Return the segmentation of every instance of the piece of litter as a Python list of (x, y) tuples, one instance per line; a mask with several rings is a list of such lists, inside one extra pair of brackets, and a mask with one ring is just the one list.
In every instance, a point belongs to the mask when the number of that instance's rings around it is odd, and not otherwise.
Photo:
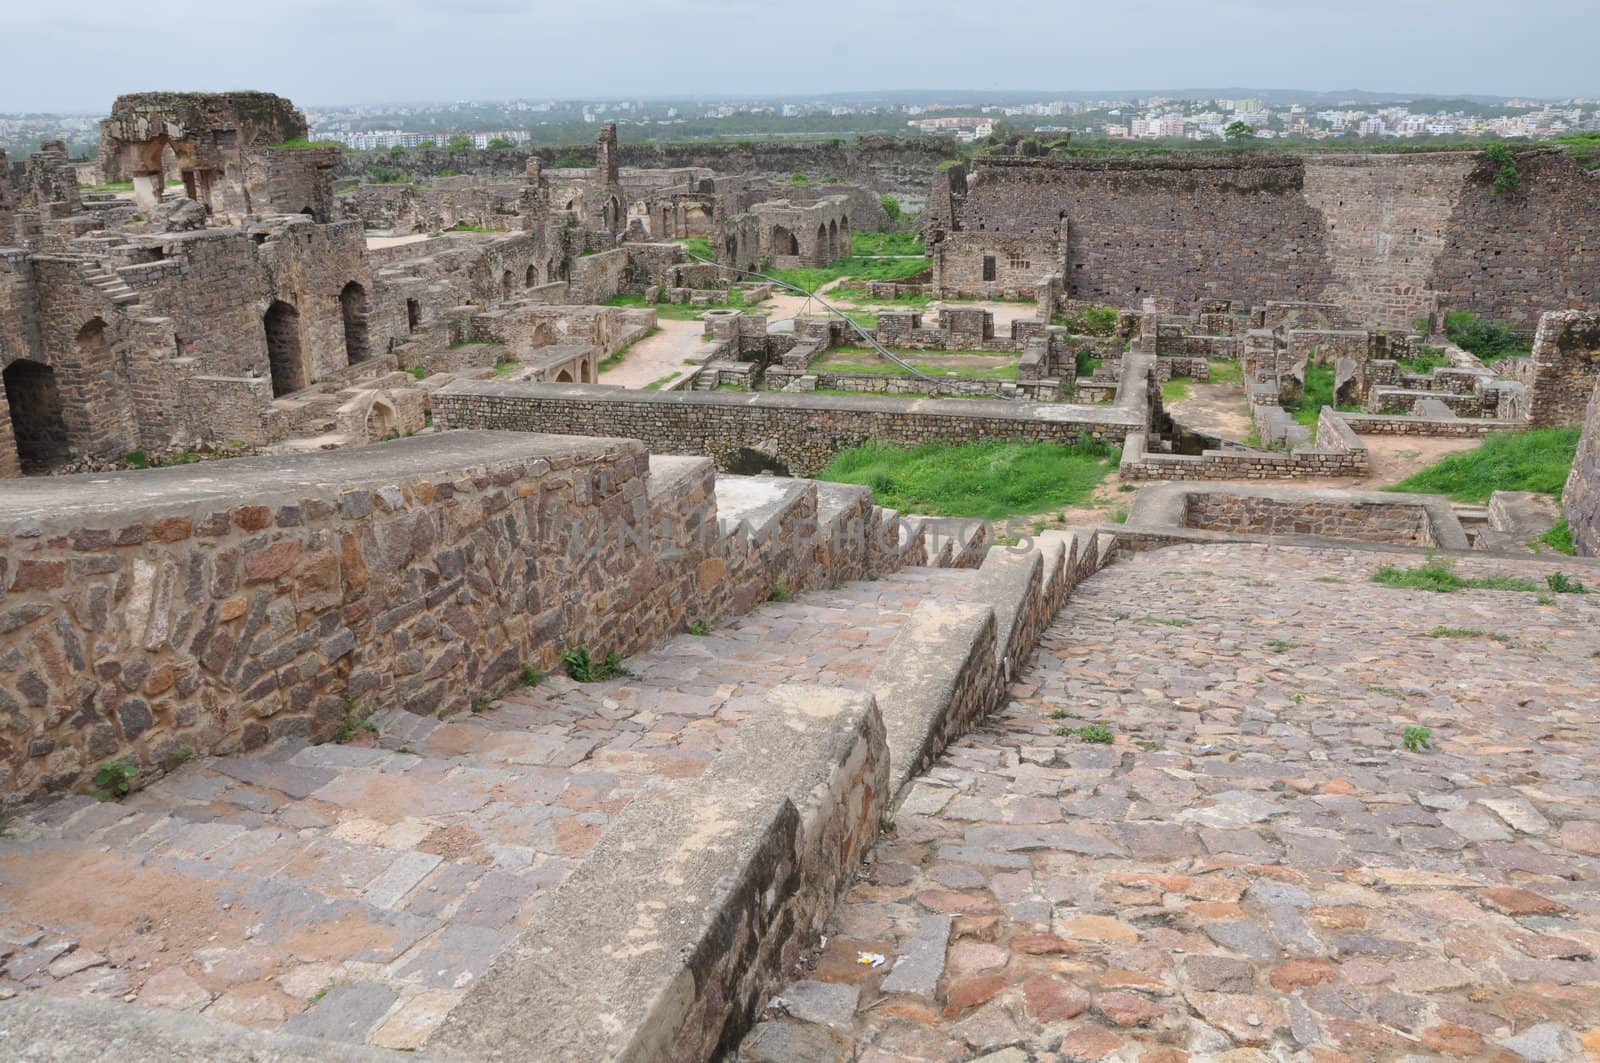
[(882, 954), (867, 952), (859, 952), (856, 962), (861, 965), (866, 965), (876, 968), (885, 964), (886, 959)]

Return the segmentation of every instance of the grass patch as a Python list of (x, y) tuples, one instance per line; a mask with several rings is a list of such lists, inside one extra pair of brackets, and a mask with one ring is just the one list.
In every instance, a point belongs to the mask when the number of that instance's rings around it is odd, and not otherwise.
[(908, 448), (878, 441), (841, 451), (818, 475), (817, 479), (870, 486), (878, 503), (903, 511), (942, 516), (994, 519), (1033, 514), (1083, 503), (1102, 480), (1115, 469), (1121, 453), (1114, 447), (1088, 443), (1069, 446), (1046, 443), (1030, 444), (987, 442), (958, 445), (928, 444)]
[(645, 385), (644, 390), (659, 390), (672, 382), (682, 375), (681, 372), (675, 371)]
[(1453, 502), (1485, 504), (1494, 490), (1530, 491), (1559, 495), (1566, 483), (1579, 438), (1578, 426), (1492, 434), (1472, 450), (1455, 453), (1385, 489), (1398, 492), (1443, 494)]
[(1426, 375), (1439, 368), (1449, 367), (1451, 363), (1441, 348), (1425, 345), (1420, 347), (1417, 353), (1410, 358), (1396, 360), (1400, 368), (1415, 375)]
[(1081, 741), (1092, 744), (1110, 744), (1114, 742), (1114, 735), (1110, 728), (1104, 723), (1096, 723), (1075, 728), (1062, 727), (1057, 729), (1056, 733), (1063, 736), (1074, 735)]
[(1478, 638), (1489, 639), (1507, 645), (1511, 644), (1511, 639), (1506, 635), (1474, 629), (1449, 627), (1441, 625), (1435, 627), (1432, 631), (1424, 633), (1424, 637), (1435, 638), (1469, 639)]
[(1574, 556), (1576, 552), (1571, 529), (1567, 520), (1564, 516), (1557, 524), (1536, 539), (1535, 542), (1563, 554)]
[(498, 227), (491, 227), (471, 225), (466, 223), (459, 223), (445, 231), (450, 232), (483, 233), (504, 233), (508, 231), (507, 229)]
[(1136, 622), (1176, 627), (1185, 627), (1192, 626), (1192, 621), (1181, 618), (1166, 618), (1146, 615), (1135, 618)]
[(1161, 396), (1164, 405), (1168, 405), (1186, 400), (1189, 396), (1189, 379), (1173, 377), (1162, 383), (1161, 388)]
[(709, 237), (703, 236), (690, 237), (678, 239), (673, 241), (684, 247), (686, 251), (694, 255), (712, 262), (716, 261), (716, 255), (709, 242)]
[(1421, 565), (1406, 569), (1385, 565), (1372, 575), (1371, 582), (1390, 587), (1444, 593), (1475, 589), (1537, 592), (1541, 588), (1532, 580), (1512, 576), (1463, 577), (1456, 573), (1451, 561), (1441, 558), (1433, 558)]
[(1448, 314), (1445, 321), (1445, 335), (1454, 343), (1485, 362), (1507, 357), (1524, 356), (1531, 353), (1531, 342), (1518, 334), (1505, 324), (1480, 318), (1470, 311), (1463, 310)]
[(1113, 306), (1098, 305), (1071, 312), (1062, 311), (1055, 314), (1051, 323), (1065, 327), (1075, 335), (1110, 336), (1115, 332), (1119, 309)]
[(919, 234), (907, 232), (878, 233), (872, 232), (862, 232), (851, 235), (851, 247), (852, 257), (883, 255), (888, 256), (920, 256), (925, 254), (924, 240)]
[(769, 275), (808, 291), (813, 291), (832, 280), (846, 276), (866, 280), (901, 280), (921, 273), (930, 268), (927, 259), (920, 255), (901, 257), (851, 257), (834, 261), (823, 267), (766, 271)]
[(1209, 359), (1207, 363), (1208, 367), (1208, 383), (1223, 385), (1243, 385), (1243, 375), (1242, 368), (1237, 361), (1229, 359)]
[(1076, 376), (1080, 378), (1090, 377), (1103, 364), (1103, 359), (1096, 354), (1095, 349), (1091, 346), (1085, 345), (1077, 350), (1075, 354)]
[(649, 303), (643, 295), (619, 294), (607, 300), (600, 305), (644, 309), (655, 309), (659, 319), (687, 321), (701, 321), (701, 315), (709, 308), (689, 305), (662, 302), (658, 303)]
[(1334, 400), (1335, 371), (1332, 365), (1317, 365), (1308, 363), (1306, 367), (1303, 394), (1297, 402), (1282, 407), (1300, 424), (1315, 431), (1322, 407), (1334, 405), (1336, 410), (1347, 412), (1359, 412), (1361, 408), (1355, 405), (1335, 405)]

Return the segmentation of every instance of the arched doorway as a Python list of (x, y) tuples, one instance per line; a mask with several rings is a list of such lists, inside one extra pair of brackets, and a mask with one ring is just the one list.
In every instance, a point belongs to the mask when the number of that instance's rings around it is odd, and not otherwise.
[(406, 301), (408, 332), (415, 332), (421, 321), (421, 312), (419, 300), (409, 297)]
[(24, 473), (47, 471), (70, 458), (69, 436), (54, 370), (38, 362), (18, 360), (6, 367), (2, 376), (19, 462)]
[(537, 269), (535, 265), (531, 264), (526, 268), (525, 283), (525, 288), (531, 288), (537, 286)]
[(369, 311), (367, 294), (365, 288), (353, 280), (340, 292), (340, 299), (348, 364), (354, 365), (370, 357), (368, 315)]
[(380, 442), (398, 434), (398, 420), (392, 407), (382, 400), (375, 400), (369, 409), (364, 426), (366, 442)]
[(269, 367), (274, 397), (280, 397), (305, 388), (307, 381), (302, 350), (298, 309), (284, 301), (274, 301), (269, 307), (263, 319), (269, 358)]
[(782, 225), (774, 227), (771, 231), (769, 243), (770, 253), (774, 256), (795, 256), (800, 253), (797, 237)]
[(573, 379), (569, 371), (563, 368), (556, 376), (556, 382), (572, 383)]
[(620, 229), (623, 210), (620, 203), (616, 198), (612, 197), (607, 199), (603, 207), (602, 216), (603, 225), (606, 231), (614, 233)]
[(513, 276), (511, 271), (507, 270), (502, 273), (500, 281), (500, 297), (503, 302), (509, 302), (513, 297)]

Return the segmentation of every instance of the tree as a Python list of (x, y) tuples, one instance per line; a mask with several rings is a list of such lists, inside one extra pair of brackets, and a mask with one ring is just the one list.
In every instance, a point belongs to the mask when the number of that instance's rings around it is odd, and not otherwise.
[(470, 138), (464, 137), (456, 137), (449, 140), (448, 145), (449, 150), (456, 150), (470, 148), (472, 147), (472, 142)]
[(496, 137), (489, 140), (487, 147), (490, 149), (507, 149), (514, 146), (512, 142), (507, 138)]
[(1254, 129), (1247, 123), (1241, 120), (1235, 120), (1227, 125), (1223, 131), (1225, 139), (1230, 143), (1241, 144), (1253, 139), (1255, 135)]

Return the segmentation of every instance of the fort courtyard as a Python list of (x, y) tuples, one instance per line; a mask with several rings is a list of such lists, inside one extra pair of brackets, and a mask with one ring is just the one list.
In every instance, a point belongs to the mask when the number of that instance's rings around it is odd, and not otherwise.
[(0, 1053), (21, 1059), (742, 1060), (749, 1063), (1600, 1061), (1600, 182), (1558, 145), (1395, 152), (968, 152), (931, 139), (637, 145), (601, 121), (584, 147), (464, 147), (367, 158), (312, 138), (304, 113), (273, 93), (135, 92), (114, 100), (90, 159), (53, 140), (0, 168)]

